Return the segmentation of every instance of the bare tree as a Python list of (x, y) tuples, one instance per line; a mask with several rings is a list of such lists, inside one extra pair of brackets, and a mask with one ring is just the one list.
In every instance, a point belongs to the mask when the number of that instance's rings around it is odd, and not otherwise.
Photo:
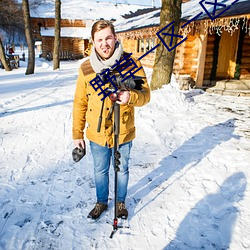
[(60, 60), (59, 56), (60, 40), (61, 16), (61, 0), (55, 0), (55, 26), (54, 41), (53, 58), (53, 70), (60, 68)]
[[(156, 50), (156, 54), (153, 71), (151, 84), (150, 85), (152, 90), (159, 88), (164, 84), (170, 83), (173, 66), (175, 54), (175, 49), (168, 51), (162, 42), (160, 42), (160, 46), (158, 46)], [(160, 17), (160, 30), (164, 29), (164, 33), (173, 34), (172, 25), (170, 25), (173, 21), (174, 30), (174, 34), (178, 34), (180, 24), (181, 12), (181, 6), (182, 0), (162, 0), (162, 5)], [(171, 44), (172, 49), (177, 43), (177, 37), (175, 36), (163, 35), (165, 36), (161, 36), (164, 41), (167, 45)]]
[(28, 63), (25, 75), (33, 74), (34, 73), (35, 63), (35, 54), (34, 43), (32, 35), (31, 23), (30, 18), (29, 1), (27, 0), (22, 0), (22, 5), (24, 21), (25, 31), (26, 39), (28, 46)]
[(22, 27), (23, 19), (21, 4), (16, 0), (0, 0), (0, 20), (1, 20), (0, 24), (0, 28), (4, 30), (4, 31), (8, 33), (8, 35), (19, 32), (22, 30), (23, 26)]
[(4, 34), (2, 37), (0, 35), (0, 59), (1, 63), (7, 72), (11, 70), (10, 66), (7, 61), (5, 52), (4, 45), (5, 42), (9, 43), (13, 43), (14, 42), (14, 38), (16, 34), (21, 34), (23, 29), (22, 11), (21, 6), (16, 0), (0, 0), (0, 29), (2, 29)]
[(0, 59), (1, 63), (6, 71), (10, 71), (11, 69), (6, 59), (5, 51), (4, 50), (4, 45), (3, 47), (1, 36), (0, 38)]

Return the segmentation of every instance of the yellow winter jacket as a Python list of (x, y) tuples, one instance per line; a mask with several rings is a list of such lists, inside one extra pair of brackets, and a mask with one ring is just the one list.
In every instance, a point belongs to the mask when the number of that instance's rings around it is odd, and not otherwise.
[[(101, 128), (99, 134), (97, 131), (98, 124), (102, 103), (101, 98), (102, 100), (103, 95), (98, 95), (100, 90), (95, 91), (89, 82), (95, 78), (96, 74), (91, 66), (90, 61), (88, 60), (81, 64), (76, 85), (75, 95), (73, 105), (73, 140), (84, 138), (84, 130), (87, 121), (86, 137), (91, 141), (103, 146), (107, 145), (109, 148), (114, 147), (114, 141), (113, 124), (114, 114), (112, 114), (112, 118), (108, 120), (108, 115), (112, 106), (112, 102), (109, 97), (106, 97), (104, 101), (104, 108), (103, 110)], [(120, 127), (119, 144), (131, 141), (135, 138), (134, 111), (134, 106), (142, 106), (148, 103), (150, 99), (150, 91), (143, 68), (136, 72), (134, 76), (142, 76), (143, 78), (142, 90), (138, 90), (134, 89), (130, 90), (130, 98), (128, 104), (120, 105)], [(140, 61), (133, 57), (131, 57), (140, 69), (141, 66)], [(124, 73), (130, 69), (129, 67), (122, 72)], [(105, 89), (106, 85), (101, 88)]]

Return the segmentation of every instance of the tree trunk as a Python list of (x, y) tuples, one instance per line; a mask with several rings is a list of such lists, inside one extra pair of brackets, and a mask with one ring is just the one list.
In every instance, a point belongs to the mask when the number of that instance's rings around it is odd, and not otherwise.
[[(175, 49), (170, 50), (177, 44), (177, 37), (173, 37), (168, 35), (163, 35), (162, 33), (161, 37), (169, 48), (169, 51), (162, 42), (163, 41), (159, 41), (159, 45), (156, 50), (156, 56), (155, 58), (152, 79), (150, 86), (152, 90), (159, 88), (161, 88), (163, 84), (167, 84), (170, 83), (171, 79), (172, 72), (175, 54)], [(182, 0), (162, 0), (162, 5), (160, 17), (160, 30), (164, 29), (163, 34), (164, 33), (173, 34), (178, 34), (180, 24), (181, 12), (181, 6)], [(174, 24), (174, 32), (172, 32), (172, 27)], [(169, 24), (174, 21), (172, 25)], [(164, 28), (167, 26), (168, 26), (165, 30)]]
[(61, 0), (56, 0), (55, 3), (55, 30), (54, 37), (55, 37), (54, 41), (53, 58), (53, 70), (60, 68), (59, 47), (60, 49), (60, 35), (61, 11)]
[(22, 0), (22, 6), (24, 18), (25, 34), (28, 47), (28, 64), (25, 75), (33, 74), (34, 73), (35, 63), (35, 56), (34, 43), (32, 35), (32, 30), (30, 18), (29, 1), (27, 0)]
[(2, 43), (1, 36), (0, 39), (0, 59), (1, 63), (6, 71), (11, 71), (11, 69), (7, 62), (5, 53), (3, 44)]

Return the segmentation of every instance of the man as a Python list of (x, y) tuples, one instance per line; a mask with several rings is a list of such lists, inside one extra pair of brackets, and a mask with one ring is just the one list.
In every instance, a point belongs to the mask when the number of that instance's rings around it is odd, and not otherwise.
[[(93, 49), (89, 59), (82, 64), (79, 71), (73, 106), (73, 138), (75, 146), (84, 148), (85, 144), (83, 131), (87, 122), (86, 136), (90, 142), (90, 146), (93, 158), (97, 202), (95, 206), (89, 213), (88, 218), (97, 219), (108, 207), (109, 183), (109, 173), (110, 163), (113, 159), (114, 145), (113, 122), (114, 115), (111, 111), (112, 103), (109, 97), (104, 99), (103, 117), (100, 132), (97, 132), (98, 122), (102, 104), (100, 92), (95, 90), (91, 83), (96, 76), (105, 70), (109, 69), (115, 71), (113, 67), (125, 54), (121, 44), (117, 39), (113, 24), (108, 21), (101, 20), (94, 23), (91, 33), (93, 44)], [(119, 151), (121, 155), (118, 175), (117, 214), (118, 218), (123, 217), (127, 218), (128, 214), (125, 204), (125, 199), (127, 194), (128, 178), (129, 177), (128, 164), (132, 142), (135, 137), (134, 116), (134, 106), (142, 106), (149, 102), (150, 98), (150, 93), (143, 67), (134, 74), (143, 78), (140, 90), (136, 89), (126, 89), (117, 92), (117, 103), (120, 104), (120, 120)], [(139, 70), (142, 64), (136, 59), (134, 59)], [(111, 84), (106, 82), (106, 86)], [(108, 118), (111, 113), (111, 119)], [(124, 69), (125, 71), (130, 69)]]

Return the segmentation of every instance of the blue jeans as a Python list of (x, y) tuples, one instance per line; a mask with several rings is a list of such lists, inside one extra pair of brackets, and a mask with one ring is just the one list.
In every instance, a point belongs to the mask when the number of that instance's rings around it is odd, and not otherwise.
[[(104, 147), (90, 141), (90, 145), (91, 151), (93, 157), (94, 165), (94, 172), (95, 178), (96, 192), (97, 202), (101, 202), (105, 204), (109, 203), (108, 202), (109, 190), (109, 172), (111, 160), (112, 158), (112, 164), (114, 159), (113, 154), (114, 156), (114, 148), (109, 148), (106, 146)], [(118, 173), (118, 187), (117, 200), (124, 203), (127, 193), (127, 189), (129, 176), (128, 163), (130, 155), (130, 150), (132, 146), (132, 141), (119, 145), (119, 151), (121, 155), (120, 161), (121, 163), (119, 166), (120, 170)]]

